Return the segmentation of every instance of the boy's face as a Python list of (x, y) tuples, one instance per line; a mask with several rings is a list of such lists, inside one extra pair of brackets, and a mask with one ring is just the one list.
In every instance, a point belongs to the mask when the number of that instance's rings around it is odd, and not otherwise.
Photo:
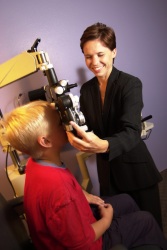
[(66, 132), (63, 127), (58, 111), (55, 111), (55, 117), (53, 117), (51, 139), (54, 145), (60, 147), (64, 146), (68, 141)]

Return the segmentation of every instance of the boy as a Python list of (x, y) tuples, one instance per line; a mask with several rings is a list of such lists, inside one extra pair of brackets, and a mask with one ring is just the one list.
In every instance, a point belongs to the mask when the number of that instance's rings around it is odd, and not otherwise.
[[(67, 142), (67, 138), (66, 133), (63, 129), (59, 115), (55, 108), (50, 103), (43, 101), (35, 101), (14, 110), (8, 115), (4, 121), (4, 125), (6, 130), (6, 138), (11, 145), (16, 149), (30, 155), (26, 168), (26, 175), (24, 195), (24, 199), (25, 211), (32, 240), (38, 250), (66, 249), (85, 250), (95, 250), (108, 249), (117, 244), (123, 244), (129, 249), (146, 244), (157, 246), (157, 249), (167, 249), (165, 240), (159, 228), (154, 219), (149, 213), (140, 211), (132, 199), (126, 194), (105, 198), (106, 202), (99, 197), (89, 194), (81, 188), (74, 177), (61, 161), (60, 156), (61, 149)], [(92, 210), (89, 204), (93, 204)]]

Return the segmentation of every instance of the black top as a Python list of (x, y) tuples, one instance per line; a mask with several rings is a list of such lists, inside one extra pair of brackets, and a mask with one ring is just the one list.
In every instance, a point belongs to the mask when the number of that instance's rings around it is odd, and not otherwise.
[(96, 77), (93, 78), (81, 86), (80, 107), (85, 117), (88, 128), (94, 132), (94, 133), (102, 139), (108, 140), (110, 149), (109, 154), (97, 154), (97, 164), (99, 180), (101, 188), (105, 190), (101, 195), (108, 195), (108, 190), (106, 190), (110, 181), (111, 173), (118, 188), (122, 191), (129, 191), (148, 187), (156, 183), (162, 179), (144, 142), (141, 140), (141, 112), (143, 107), (142, 92), (142, 82), (136, 77), (118, 70), (114, 66), (110, 77), (109, 77), (103, 106), (102, 106), (98, 81)]

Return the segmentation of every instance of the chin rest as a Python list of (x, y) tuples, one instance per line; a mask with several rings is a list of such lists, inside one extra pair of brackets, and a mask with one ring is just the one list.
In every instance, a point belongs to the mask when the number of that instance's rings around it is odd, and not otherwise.
[(32, 243), (28, 234), (28, 232), (22, 219), (24, 215), (23, 202), (23, 197), (18, 197), (13, 199), (9, 201), (6, 200), (0, 192), (0, 238), (1, 236), (0, 243), (0, 249), (9, 250), (35, 250), (35, 249)]

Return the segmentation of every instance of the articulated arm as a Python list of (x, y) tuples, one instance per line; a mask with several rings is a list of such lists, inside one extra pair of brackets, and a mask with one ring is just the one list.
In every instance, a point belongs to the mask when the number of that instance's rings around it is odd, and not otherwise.
[(13, 58), (6, 62), (0, 65), (0, 87), (2, 87), (17, 80), (27, 76), (36, 72), (40, 69), (40, 70), (44, 71), (53, 68), (53, 67), (50, 63), (49, 59), (48, 54), (43, 52), (43, 51), (36, 52), (26, 51)]

